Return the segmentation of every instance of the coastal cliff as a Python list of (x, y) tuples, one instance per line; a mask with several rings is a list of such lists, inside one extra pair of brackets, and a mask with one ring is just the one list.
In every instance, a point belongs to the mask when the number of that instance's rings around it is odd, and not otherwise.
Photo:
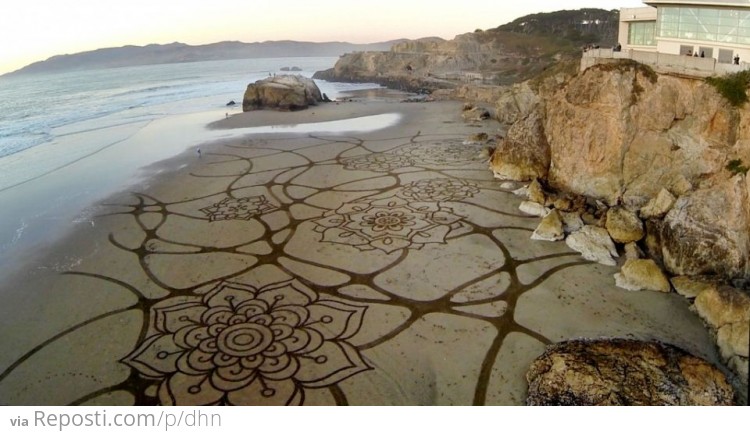
[(576, 10), (526, 16), (494, 29), (480, 30), (460, 35), (451, 40), (428, 38), (397, 43), (388, 52), (359, 52), (343, 55), (334, 68), (316, 73), (315, 78), (334, 81), (355, 82), (375, 82), (393, 88), (405, 90), (430, 92), (440, 89), (451, 89), (469, 84), (474, 85), (504, 85), (520, 82), (535, 76), (560, 60), (577, 56), (582, 44), (596, 42), (608, 46), (614, 43), (618, 13), (596, 9)]
[[(542, 85), (519, 84), (506, 89), (506, 96), (497, 101), (498, 115), (511, 125), (505, 138), (500, 140), (490, 163), (497, 178), (521, 181), (536, 179), (529, 189), (529, 199), (566, 216), (577, 213), (623, 248), (628, 259), (616, 277), (617, 285), (627, 289), (643, 289), (658, 277), (664, 286), (658, 290), (669, 291), (670, 286), (655, 263), (660, 264), (677, 292), (695, 301), (695, 309), (713, 332), (725, 360), (746, 384), (748, 365), (748, 324), (750, 320), (750, 179), (747, 174), (750, 157), (750, 107), (733, 105), (704, 79), (661, 74), (629, 60), (591, 67), (562, 81), (558, 75), (541, 79)], [(634, 274), (633, 268), (647, 266), (655, 278)], [(584, 198), (587, 204), (572, 208), (571, 200), (560, 196)], [(629, 224), (633, 237), (620, 236)], [(641, 250), (648, 255), (644, 261)]]
[[(535, 121), (518, 121), (508, 132), (512, 141), (513, 135), (543, 136), (543, 152), (549, 152), (549, 165), (540, 177), (547, 181), (551, 188), (599, 200), (610, 206), (621, 205), (636, 213), (665, 189), (677, 199), (673, 209), (650, 229), (661, 238), (662, 247), (654, 251), (671, 273), (679, 275), (717, 274), (735, 278), (750, 278), (750, 214), (749, 183), (746, 175), (725, 168), (731, 161), (750, 162), (750, 109), (733, 107), (710, 85), (703, 80), (657, 74), (635, 63), (592, 67), (559, 86), (541, 87), (527, 118), (540, 119)], [(503, 154), (510, 154), (506, 143), (495, 159), (495, 170), (502, 166)]]

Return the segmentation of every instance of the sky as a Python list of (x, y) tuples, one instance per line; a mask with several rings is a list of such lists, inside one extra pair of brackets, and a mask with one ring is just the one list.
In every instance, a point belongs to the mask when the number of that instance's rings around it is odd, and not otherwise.
[(0, 9), (0, 74), (11, 71), (58, 54), (68, 54), (108, 47), (178, 42), (197, 45), (228, 40), (259, 42), (268, 40), (343, 41), (359, 43), (378, 42), (401, 38), (414, 38), (437, 36), (449, 39), (458, 34), (496, 27), (526, 14), (589, 7), (608, 9), (643, 6), (640, 0), (396, 0), (282, 0), (278, 1), (240, 0), (3, 0)]

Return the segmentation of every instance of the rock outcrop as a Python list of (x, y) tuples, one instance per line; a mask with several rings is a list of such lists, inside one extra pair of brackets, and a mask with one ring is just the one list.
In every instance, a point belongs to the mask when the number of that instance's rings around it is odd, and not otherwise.
[(738, 142), (741, 116), (710, 86), (702, 81), (656, 74), (644, 67), (630, 62), (590, 68), (573, 79), (544, 104), (546, 134), (553, 155), (549, 181), (552, 185), (573, 192), (601, 199), (612, 205), (620, 201), (628, 207), (642, 207), (664, 187), (676, 195), (685, 189), (684, 180), (696, 185), (708, 175), (720, 173), (727, 161), (740, 153), (746, 157), (750, 153), (749, 142)]
[(498, 142), (491, 163), (491, 168), (496, 178), (510, 180), (523, 181), (546, 177), (550, 163), (550, 150), (544, 132), (543, 119), (539, 112), (534, 112), (518, 122), (509, 129), (506, 138)]
[(662, 255), (665, 266), (672, 273), (678, 275), (716, 274), (731, 278), (750, 278), (750, 199), (749, 190), (750, 181), (747, 176), (737, 175), (731, 178), (718, 178), (714, 186), (698, 189), (678, 199), (673, 208), (666, 216), (661, 232)]
[[(645, 250), (672, 275), (716, 274), (728, 278), (750, 279), (750, 182), (747, 175), (725, 169), (729, 161), (739, 160), (742, 165), (750, 162), (750, 107), (734, 108), (704, 80), (656, 74), (646, 66), (627, 61), (592, 67), (561, 84), (548, 80), (534, 86), (538, 99), (531, 113), (514, 124), (511, 129), (524, 145), (514, 145), (517, 140), (506, 139), (498, 144), (492, 159), (492, 169), (499, 177), (518, 179), (543, 178), (552, 189), (599, 200), (608, 206), (622, 208), (633, 223), (632, 232), (623, 232), (614, 225), (620, 210), (605, 217), (583, 214), (584, 221), (593, 224), (605, 223), (615, 241), (621, 243), (640, 241), (645, 234)], [(500, 107), (508, 105), (508, 97), (498, 101), (498, 116), (502, 115)], [(635, 214), (645, 219), (641, 228)], [(546, 173), (541, 167), (548, 157)]]
[(539, 96), (531, 87), (528, 82), (524, 82), (503, 88), (506, 90), (495, 100), (496, 118), (503, 124), (511, 125), (520, 120), (526, 117), (533, 112), (539, 102)]
[[(342, 56), (332, 69), (315, 73), (314, 78), (334, 81), (355, 82), (373, 82), (402, 90), (431, 92), (450, 88), (452, 97), (486, 99), (482, 96), (496, 92), (486, 88), (486, 84), (511, 85), (533, 77), (563, 59), (573, 57), (569, 42), (559, 37), (529, 35), (522, 31), (505, 31), (500, 28), (458, 35), (452, 40), (433, 38), (406, 41), (393, 45), (389, 52), (355, 52)], [(528, 109), (527, 100), (533, 97), (529, 92), (521, 91), (515, 101), (509, 103), (522, 112)]]
[(655, 342), (615, 339), (616, 340), (574, 341), (564, 342), (548, 347), (543, 355), (533, 362), (526, 376), (530, 387), (526, 405), (733, 405), (734, 393), (723, 374), (718, 369), (700, 358), (695, 357), (676, 347)]
[(316, 105), (324, 99), (318, 87), (312, 79), (296, 75), (279, 75), (258, 81), (248, 86), (243, 99), (243, 111), (249, 111), (261, 109), (296, 110), (306, 109), (309, 105)]

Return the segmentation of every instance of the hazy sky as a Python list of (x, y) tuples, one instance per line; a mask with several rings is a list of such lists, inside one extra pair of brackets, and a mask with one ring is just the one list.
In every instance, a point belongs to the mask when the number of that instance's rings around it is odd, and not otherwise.
[(409, 38), (436, 36), (447, 38), (479, 28), (492, 28), (529, 13), (587, 7), (611, 9), (644, 5), (640, 0), (434, 0), (280, 0), (276, 1), (244, 0), (2, 0), (0, 11), (0, 74), (58, 54), (74, 53), (104, 47), (178, 42), (200, 44), (229, 40), (248, 42), (287, 39), (313, 41), (377, 42), (404, 37)]

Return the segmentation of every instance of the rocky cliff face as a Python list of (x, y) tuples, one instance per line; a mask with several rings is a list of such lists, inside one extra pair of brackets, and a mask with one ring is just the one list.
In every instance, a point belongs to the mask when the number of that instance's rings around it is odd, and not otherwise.
[(569, 41), (559, 41), (547, 36), (527, 35), (494, 29), (460, 35), (450, 41), (434, 38), (397, 43), (387, 52), (356, 52), (342, 56), (333, 69), (316, 73), (314, 78), (336, 81), (357, 82), (376, 82), (387, 86), (411, 91), (422, 90), (430, 91), (457, 87), (467, 83), (482, 84), (510, 84), (530, 78), (575, 51)]
[(665, 267), (672, 273), (690, 275), (711, 273), (744, 278), (750, 276), (748, 261), (750, 257), (750, 210), (747, 178), (724, 169), (730, 160), (750, 161), (750, 138), (746, 120), (750, 110), (733, 108), (710, 86), (701, 80), (655, 75), (633, 65), (623, 67), (589, 69), (552, 97), (544, 108), (546, 119), (545, 129), (552, 156), (549, 174), (550, 183), (555, 187), (604, 200), (610, 204), (620, 202), (633, 209), (640, 209), (664, 187), (679, 199), (661, 225), (662, 251)]
[[(543, 132), (550, 156), (549, 168), (544, 177), (553, 188), (601, 200), (612, 206), (619, 204), (633, 211), (639, 211), (665, 187), (678, 201), (664, 219), (646, 225), (661, 241), (657, 252), (669, 272), (679, 275), (715, 274), (736, 278), (750, 278), (750, 185), (745, 175), (731, 172), (725, 168), (729, 161), (737, 159), (750, 163), (750, 109), (733, 107), (709, 85), (702, 80), (656, 74), (631, 62), (590, 68), (559, 87), (541, 87), (533, 109), (534, 115), (543, 118)], [(539, 130), (538, 125), (530, 125), (529, 135)], [(518, 128), (531, 122), (518, 122)], [(503, 160), (502, 154), (496, 154), (495, 159)]]
[[(630, 61), (592, 67), (560, 83), (553, 74), (534, 85), (518, 84), (497, 100), (498, 117), (513, 123), (504, 140), (499, 141), (490, 165), (498, 178), (522, 181), (537, 177), (528, 190), (529, 200), (554, 208), (566, 219), (582, 217), (587, 226), (569, 235), (566, 242), (586, 258), (614, 265), (615, 245), (593, 258), (586, 255), (594, 246), (580, 244), (598, 230), (607, 242), (613, 240), (628, 259), (615, 277), (617, 286), (628, 289), (653, 289), (670, 292), (672, 285), (681, 295), (696, 299), (694, 307), (704, 319), (721, 348), (722, 357), (746, 385), (748, 372), (747, 342), (750, 317), (750, 177), (746, 174), (750, 165), (750, 106), (734, 107), (703, 79), (655, 74), (652, 70)], [(561, 193), (587, 198), (584, 206), (561, 205), (552, 198)], [(550, 190), (534, 200), (542, 183)], [(657, 263), (673, 277), (668, 283)], [(708, 284), (696, 282), (706, 278), (719, 282)], [(641, 259), (641, 248), (649, 253), (649, 259)], [(703, 292), (685, 288), (700, 285)], [(732, 311), (731, 321), (720, 318)]]

